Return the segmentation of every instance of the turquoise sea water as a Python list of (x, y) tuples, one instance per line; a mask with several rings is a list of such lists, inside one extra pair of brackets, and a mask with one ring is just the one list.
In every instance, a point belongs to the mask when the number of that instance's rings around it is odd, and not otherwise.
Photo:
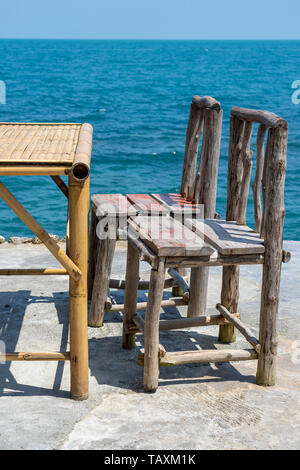
[[(224, 215), (226, 200), (226, 178), (230, 107), (235, 106), (262, 108), (275, 112), (289, 121), (288, 167), (286, 185), (286, 200), (285, 239), (300, 240), (300, 106), (292, 103), (292, 82), (300, 79), (300, 41), (94, 41), (0, 40), (0, 79), (7, 84), (7, 105), (0, 105), (0, 121), (57, 122), (90, 122), (94, 127), (94, 134), (91, 188), (92, 193), (129, 192), (168, 192), (179, 191), (189, 105), (193, 94), (211, 95), (220, 101), (224, 110), (223, 133), (218, 186), (217, 211)], [(1, 179), (47, 230), (63, 237), (65, 230), (65, 200), (48, 177), (7, 177)], [(6, 236), (31, 234), (0, 200), (0, 234)], [(253, 225), (252, 203), (248, 205), (248, 224)]]

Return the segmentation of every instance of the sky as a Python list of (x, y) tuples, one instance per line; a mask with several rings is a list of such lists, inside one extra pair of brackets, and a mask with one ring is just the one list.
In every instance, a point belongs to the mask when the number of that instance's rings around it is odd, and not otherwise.
[(112, 0), (0, 0), (0, 38), (53, 38), (86, 39), (300, 39), (300, 0), (287, 0), (283, 2), (275, 0)]

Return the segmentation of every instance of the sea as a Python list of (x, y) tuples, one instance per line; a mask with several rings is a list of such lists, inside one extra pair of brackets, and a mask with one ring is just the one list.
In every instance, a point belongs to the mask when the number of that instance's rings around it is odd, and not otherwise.
[[(91, 193), (129, 193), (178, 192), (180, 188), (186, 129), (192, 95), (210, 95), (220, 101), (224, 112), (217, 199), (217, 213), (225, 215), (230, 108), (236, 106), (269, 110), (286, 119), (289, 125), (288, 160), (285, 197), (286, 213), (284, 231), (284, 239), (300, 241), (300, 103), (300, 41), (223, 41), (97, 40), (0, 40), (0, 122), (89, 122), (94, 127), (93, 150), (91, 169)], [(1, 180), (48, 232), (64, 237), (66, 228), (66, 200), (49, 177), (1, 177)], [(0, 234), (8, 238), (12, 236), (28, 236), (32, 234), (0, 199)], [(250, 192), (246, 221), (251, 227), (254, 223), (252, 195)], [(255, 168), (255, 151), (253, 173)]]

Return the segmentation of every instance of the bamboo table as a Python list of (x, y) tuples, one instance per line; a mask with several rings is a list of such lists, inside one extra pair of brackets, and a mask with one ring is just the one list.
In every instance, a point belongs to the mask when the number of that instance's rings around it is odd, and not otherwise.
[[(59, 246), (0, 181), (0, 197), (41, 241), (61, 264), (62, 269), (0, 269), (0, 275), (69, 275), (69, 310), (70, 332), (70, 352), (13, 352), (0, 356), (0, 361), (70, 361), (71, 369), (71, 398), (78, 400), (88, 399), (88, 347), (87, 324), (87, 272), (88, 238), (89, 188), (89, 179), (92, 142), (92, 127), (88, 124), (38, 124), (0, 123), (0, 176), (35, 176), (39, 175), (50, 176), (68, 199), (68, 220), (67, 249), (65, 253)], [(59, 176), (68, 175), (69, 188)]]

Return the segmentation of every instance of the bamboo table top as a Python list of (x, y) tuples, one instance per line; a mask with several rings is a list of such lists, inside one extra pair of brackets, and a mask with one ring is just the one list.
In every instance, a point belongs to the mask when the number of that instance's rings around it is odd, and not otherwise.
[[(89, 168), (92, 148), (92, 128), (89, 124), (67, 123), (0, 123), (0, 175), (15, 174), (27, 174), (34, 174), (39, 172), (38, 167), (44, 167), (44, 174), (63, 174), (67, 170), (74, 166), (82, 163)], [(45, 167), (50, 168), (48, 173)], [(56, 166), (57, 171), (53, 170)]]

